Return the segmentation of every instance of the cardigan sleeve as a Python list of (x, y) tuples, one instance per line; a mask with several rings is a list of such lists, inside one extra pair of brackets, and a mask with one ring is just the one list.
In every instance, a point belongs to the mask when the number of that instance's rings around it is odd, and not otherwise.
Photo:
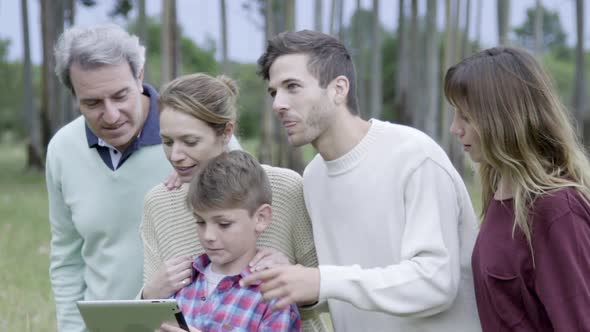
[(83, 300), (86, 287), (84, 276), (85, 264), (81, 253), (84, 240), (75, 227), (70, 209), (66, 203), (63, 195), (61, 177), (61, 167), (54, 144), (49, 143), (46, 162), (46, 182), (48, 194), (49, 218), (51, 233), (50, 276), (56, 307), (58, 330), (67, 332), (84, 331), (85, 325), (76, 306), (76, 301)]
[(375, 268), (363, 268), (357, 265), (349, 266), (328, 266), (320, 265), (320, 299), (330, 298), (348, 302), (361, 309), (384, 312), (393, 315), (423, 317), (433, 315), (443, 311), (450, 307), (457, 295), (460, 277), (459, 223), (461, 210), (458, 203), (458, 195), (453, 178), (442, 166), (430, 159), (426, 159), (407, 178), (404, 188), (404, 227), (401, 246), (401, 260), (391, 265)]
[(151, 192), (148, 192), (144, 201), (144, 208), (142, 221), (140, 227), (140, 236), (142, 240), (144, 249), (144, 276), (143, 281), (145, 286), (146, 282), (151, 279), (163, 263), (159, 250), (154, 223), (153, 208), (153, 201), (151, 198)]

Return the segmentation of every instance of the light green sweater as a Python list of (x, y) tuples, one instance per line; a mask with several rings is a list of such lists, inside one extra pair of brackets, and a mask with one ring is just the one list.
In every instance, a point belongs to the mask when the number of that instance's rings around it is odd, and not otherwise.
[(50, 274), (57, 310), (58, 331), (85, 331), (84, 325), (76, 306), (77, 300), (116, 299), (133, 299), (142, 285), (143, 257), (142, 243), (138, 232), (143, 210), (143, 199), (147, 191), (162, 181), (172, 170), (164, 155), (161, 145), (145, 146), (134, 152), (118, 170), (114, 171), (106, 166), (95, 149), (88, 147), (83, 116), (62, 128), (54, 137), (47, 148), (46, 175), (49, 203), (49, 218), (51, 226), (51, 253)]

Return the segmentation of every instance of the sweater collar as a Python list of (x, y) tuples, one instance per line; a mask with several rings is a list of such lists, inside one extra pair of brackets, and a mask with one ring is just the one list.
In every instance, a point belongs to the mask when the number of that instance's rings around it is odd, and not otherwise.
[(348, 172), (359, 164), (364, 158), (367, 153), (374, 144), (379, 134), (382, 130), (384, 125), (382, 121), (375, 119), (370, 119), (369, 121), (371, 125), (368, 132), (354, 148), (342, 156), (334, 160), (328, 161), (324, 161), (329, 176), (336, 176)]

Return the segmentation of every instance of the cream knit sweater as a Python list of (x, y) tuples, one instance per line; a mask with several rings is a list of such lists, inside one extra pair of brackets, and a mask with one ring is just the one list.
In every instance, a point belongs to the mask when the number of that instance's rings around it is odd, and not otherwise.
[[(175, 257), (189, 255), (196, 256), (204, 252), (197, 235), (197, 227), (193, 216), (186, 204), (186, 196), (189, 184), (184, 184), (180, 189), (170, 191), (160, 184), (148, 192), (145, 198), (144, 215), (140, 230), (144, 246), (144, 283), (152, 277), (165, 261)], [(264, 231), (258, 239), (258, 246), (274, 248), (284, 253), (289, 259), (291, 263), (307, 266), (314, 266), (318, 265), (313, 239), (311, 223), (305, 207), (301, 176), (292, 170), (263, 165), (268, 176), (272, 189), (272, 195), (273, 217), (271, 225)], [(320, 312), (327, 310), (325, 306), (310, 310), (300, 309), (303, 320), (303, 331), (329, 331), (319, 316)]]

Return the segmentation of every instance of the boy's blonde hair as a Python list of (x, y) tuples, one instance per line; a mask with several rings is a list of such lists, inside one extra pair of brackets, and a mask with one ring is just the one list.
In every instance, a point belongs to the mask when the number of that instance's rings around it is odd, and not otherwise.
[(513, 188), (515, 217), (513, 231), (518, 227), (525, 235), (532, 249), (529, 213), (535, 199), (559, 188), (575, 187), (586, 200), (590, 200), (590, 164), (584, 150), (577, 137), (569, 113), (561, 103), (548, 77), (534, 57), (522, 49), (499, 47), (485, 50), (462, 61), (447, 71), (444, 84), (444, 93), (451, 104), (463, 115), (479, 134), (483, 160), (478, 167), (482, 188), (482, 218), (486, 212), (501, 179), (508, 181)]
[(198, 174), (191, 181), (187, 197), (189, 205), (193, 211), (205, 211), (213, 209), (246, 209), (251, 217), (262, 204), (271, 204), (272, 194), (270, 183), (265, 171), (255, 158), (243, 151), (235, 150), (236, 151), (225, 152), (210, 160)]

